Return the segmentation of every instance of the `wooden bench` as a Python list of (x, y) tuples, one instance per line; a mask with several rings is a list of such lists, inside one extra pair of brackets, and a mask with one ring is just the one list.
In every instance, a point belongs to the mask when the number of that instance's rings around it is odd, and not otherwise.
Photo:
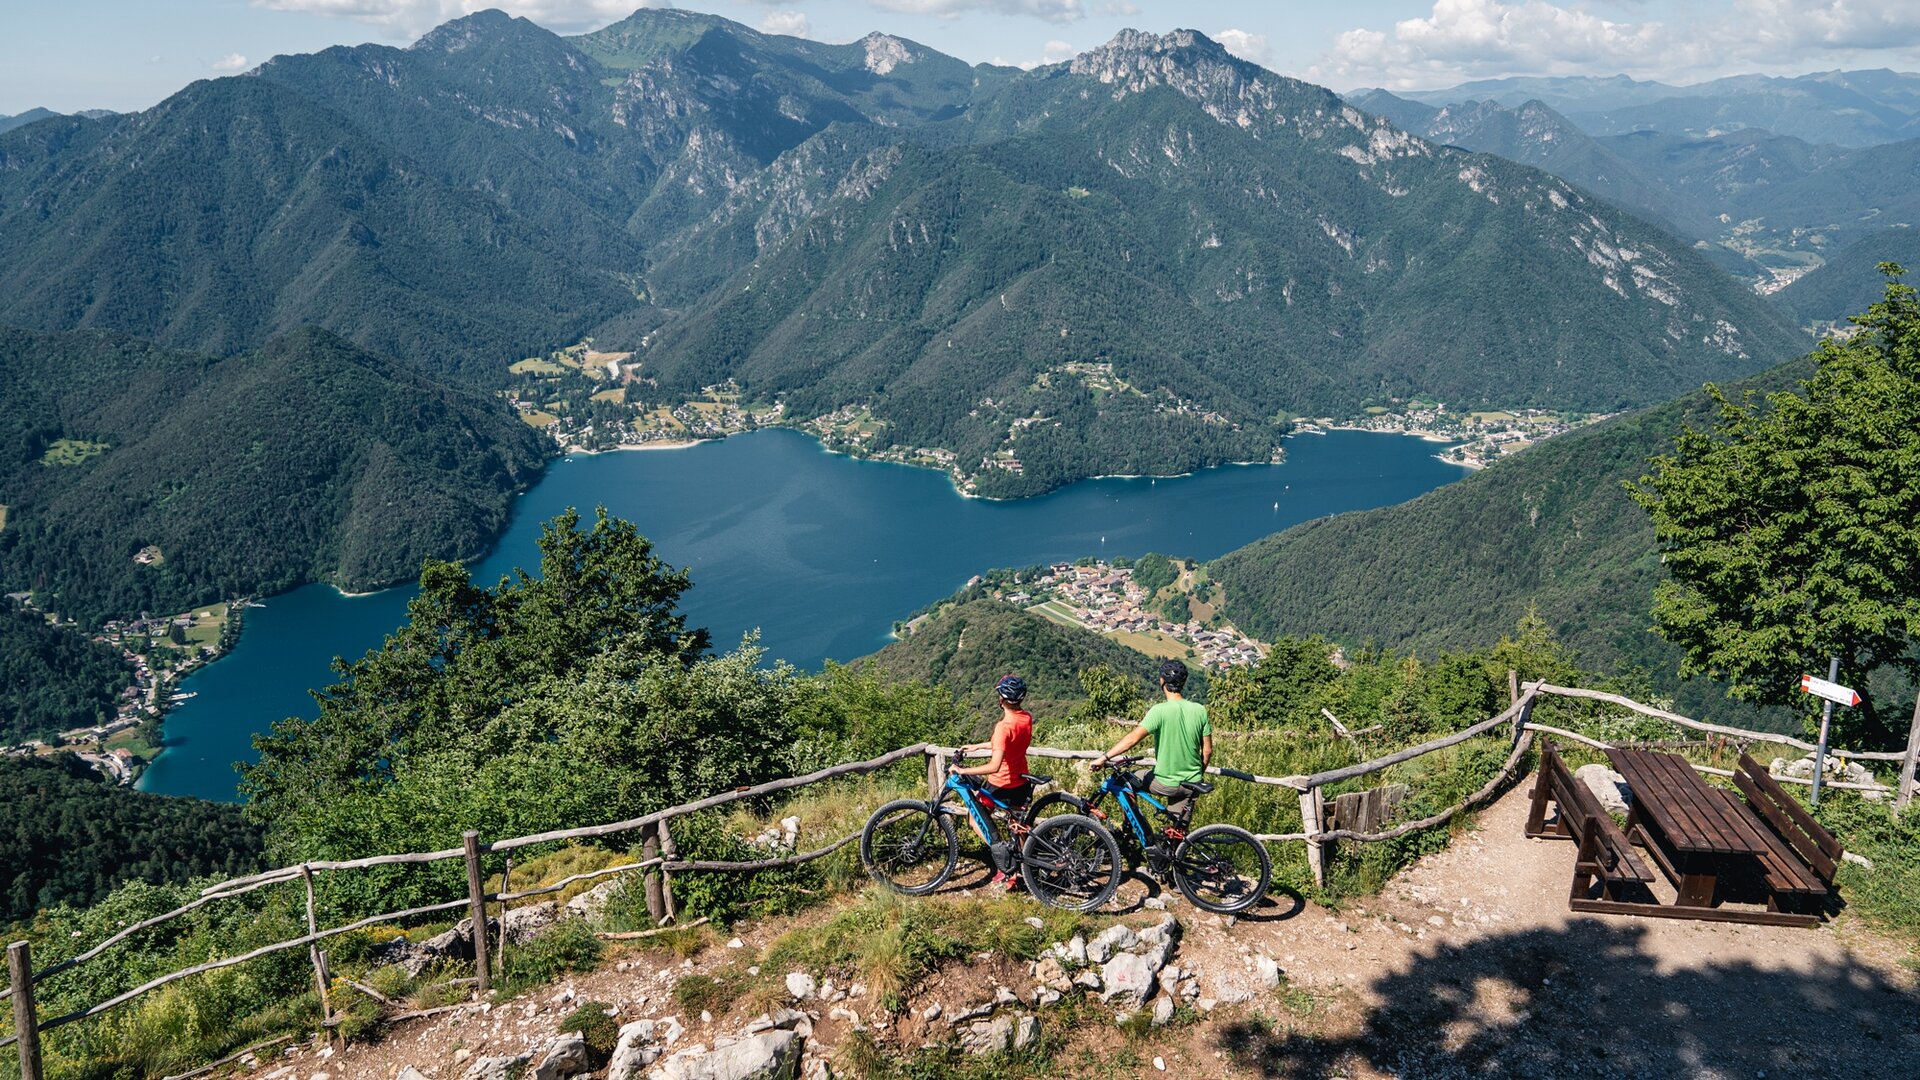
[[(1833, 879), (1843, 847), (1834, 835), (1818, 823), (1762, 765), (1743, 753), (1733, 779), (1752, 811), (1756, 813), (1765, 827), (1756, 830), (1766, 842), (1766, 851), (1759, 855), (1762, 873), (1769, 892), (1769, 909), (1820, 912), (1832, 891)], [(1730, 792), (1720, 792), (1726, 799), (1737, 804), (1739, 800)]]
[[(1601, 806), (1594, 794), (1566, 767), (1549, 739), (1541, 740), (1541, 760), (1534, 787), (1526, 831), (1528, 837), (1576, 840), (1579, 845), (1569, 897), (1572, 909), (1581, 910), (1592, 901), (1586, 896), (1596, 878), (1600, 882), (1602, 902), (1620, 902), (1617, 890), (1630, 886), (1641, 886), (1653, 880), (1653, 874), (1636, 853), (1626, 833)], [(1546, 822), (1546, 805), (1549, 800), (1557, 806), (1556, 822), (1550, 827)]]

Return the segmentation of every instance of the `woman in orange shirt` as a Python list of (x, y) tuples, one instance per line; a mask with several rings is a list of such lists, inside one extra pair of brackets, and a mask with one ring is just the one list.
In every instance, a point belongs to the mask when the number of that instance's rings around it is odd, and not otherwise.
[[(985, 764), (968, 767), (953, 766), (957, 775), (983, 777), (987, 791), (994, 800), (1014, 811), (1024, 808), (1031, 799), (1033, 785), (1027, 779), (1028, 769), (1027, 750), (1031, 743), (1033, 717), (1020, 707), (1026, 694), (1026, 684), (1018, 675), (1007, 675), (995, 687), (1003, 711), (989, 742), (968, 745), (961, 748), (966, 753), (991, 752), (991, 757)], [(1011, 888), (1017, 884), (1017, 875), (1010, 873), (1013, 862), (1011, 844), (1004, 841), (988, 847), (995, 865), (994, 884), (1004, 884)]]

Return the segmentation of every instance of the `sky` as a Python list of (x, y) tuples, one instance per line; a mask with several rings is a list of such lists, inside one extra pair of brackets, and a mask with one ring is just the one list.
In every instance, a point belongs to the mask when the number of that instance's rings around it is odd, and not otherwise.
[(240, 73), (277, 54), (310, 52), (339, 44), (406, 44), (437, 24), (478, 9), (495, 6), (567, 35), (599, 28), (641, 6), (679, 6), (716, 13), (762, 30), (837, 43), (880, 29), (967, 60), (1027, 66), (1055, 62), (1101, 44), (1122, 28), (1202, 30), (1241, 56), (1277, 71), (1344, 91), (1358, 87), (1426, 89), (1509, 75), (1625, 75), (1682, 84), (1751, 71), (1786, 76), (1839, 68), (1920, 71), (1920, 0), (1343, 0), (940, 0), (432, 0), (0, 0), (0, 115), (39, 106), (65, 112), (98, 107), (120, 111), (147, 108), (196, 79)]

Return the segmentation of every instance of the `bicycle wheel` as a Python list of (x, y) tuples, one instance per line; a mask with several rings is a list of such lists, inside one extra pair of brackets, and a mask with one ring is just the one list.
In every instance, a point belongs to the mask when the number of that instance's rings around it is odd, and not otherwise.
[(936, 812), (933, 803), (905, 798), (884, 804), (870, 817), (861, 834), (860, 851), (862, 863), (873, 879), (895, 892), (915, 896), (929, 894), (947, 881), (956, 868), (960, 846), (950, 816)]
[(1270, 880), (1271, 862), (1265, 847), (1252, 834), (1234, 825), (1212, 824), (1197, 829), (1177, 845), (1172, 856), (1171, 872), (1178, 889), (1196, 906), (1216, 914), (1236, 914), (1251, 908), (1264, 896)]
[(1075, 911), (1091, 910), (1106, 903), (1117, 889), (1122, 871), (1121, 858), (1117, 843), (1108, 829), (1092, 819), (1078, 814), (1064, 814), (1043, 818), (1034, 825), (1021, 854), (1025, 883), (1029, 892), (1048, 905)]
[(1032, 802), (1025, 812), (1024, 817), (1030, 823), (1036, 823), (1044, 818), (1069, 813), (1085, 814), (1087, 801), (1069, 792), (1055, 791), (1042, 796)]

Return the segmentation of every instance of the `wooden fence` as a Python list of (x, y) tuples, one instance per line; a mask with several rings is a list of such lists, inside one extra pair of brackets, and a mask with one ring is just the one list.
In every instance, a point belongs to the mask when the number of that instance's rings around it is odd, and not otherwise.
[[(486, 907), (554, 893), (581, 882), (617, 874), (645, 872), (645, 900), (651, 920), (670, 926), (676, 917), (671, 885), (673, 874), (692, 872), (747, 872), (802, 865), (832, 853), (859, 839), (857, 831), (809, 851), (741, 863), (681, 859), (669, 829), (672, 819), (845, 777), (869, 774), (917, 757), (924, 758), (930, 796), (944, 784), (949, 750), (920, 742), (873, 758), (731, 791), (626, 820), (487, 842), (468, 830), (461, 847), (347, 860), (318, 860), (218, 882), (184, 905), (124, 928), (82, 952), (35, 973), (27, 941), (8, 946), (9, 986), (0, 996), (11, 1000), (15, 1032), (0, 1043), (18, 1045), (22, 1080), (43, 1080), (39, 1033), (93, 1017), (174, 982), (296, 948), (308, 950), (326, 1027), (337, 1025), (328, 998), (330, 983), (322, 941), (373, 926), (464, 909), (473, 926), (474, 982), (482, 998), (491, 989)], [(1683, 727), (1733, 739), (1783, 744), (1813, 752), (1813, 745), (1790, 737), (1705, 723), (1603, 692), (1538, 683), (1522, 685), (1510, 678), (1511, 704), (1500, 713), (1460, 731), (1357, 764), (1308, 775), (1254, 776), (1251, 782), (1297, 792), (1302, 820), (1301, 833), (1259, 835), (1267, 843), (1303, 841), (1315, 883), (1324, 886), (1329, 851), (1336, 842), (1380, 842), (1439, 825), (1487, 801), (1516, 777), (1536, 731), (1604, 749), (1607, 744), (1578, 733), (1532, 722), (1533, 707), (1542, 695), (1599, 701)], [(307, 934), (172, 972), (82, 1009), (42, 1020), (36, 1010), (33, 985), (97, 958), (128, 938), (208, 905), (274, 885), (299, 881), (305, 887)], [(1510, 751), (1495, 776), (1466, 799), (1440, 812), (1375, 832), (1328, 828), (1324, 790), (1493, 732), (1510, 726)], [(468, 894), (465, 898), (369, 916), (337, 927), (320, 929), (316, 917), (315, 874), (424, 863), (463, 859)], [(573, 875), (545, 886), (510, 891), (511, 855), (499, 891), (486, 892), (481, 858), (547, 843), (593, 839), (631, 832), (641, 836), (641, 857), (637, 861)], [(1827, 787), (1895, 793), (1902, 808), (1911, 800), (1920, 763), (1920, 705), (1917, 701), (1912, 735), (1906, 752), (1828, 752), (1844, 760), (1900, 763), (1899, 785), (1831, 783)], [(1071, 761), (1097, 759), (1099, 752), (1031, 747), (1030, 757)], [(1703, 772), (1729, 777), (1729, 771), (1694, 765)], [(1809, 780), (1778, 776), (1783, 782), (1809, 784)]]

